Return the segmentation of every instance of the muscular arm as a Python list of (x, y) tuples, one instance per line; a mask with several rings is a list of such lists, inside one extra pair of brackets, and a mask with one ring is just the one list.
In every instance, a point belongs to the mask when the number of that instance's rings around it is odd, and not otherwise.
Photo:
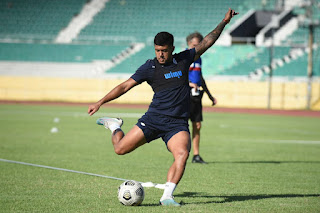
[(195, 61), (209, 48), (215, 43), (221, 34), (223, 30), (226, 25), (231, 19), (233, 16), (239, 14), (234, 12), (236, 11), (229, 9), (228, 11), (225, 15), (225, 18), (218, 24), (216, 28), (207, 35), (204, 38), (199, 44), (195, 47), (196, 53), (194, 60)]
[(224, 28), (227, 23), (225, 21), (221, 21), (216, 28), (207, 35), (204, 38), (199, 44), (195, 47), (196, 53), (194, 60), (196, 61), (204, 52), (214, 44), (221, 34)]
[(108, 93), (100, 100), (94, 104), (90, 105), (88, 109), (88, 113), (90, 116), (94, 114), (95, 112), (99, 110), (100, 106), (112, 100), (116, 99), (121, 96), (127, 92), (132, 88), (138, 84), (136, 81), (131, 78), (129, 78), (129, 79), (120, 84), (113, 89)]

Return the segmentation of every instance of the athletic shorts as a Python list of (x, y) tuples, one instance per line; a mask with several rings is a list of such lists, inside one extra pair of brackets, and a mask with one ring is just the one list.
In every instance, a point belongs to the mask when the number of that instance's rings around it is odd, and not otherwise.
[(199, 122), (203, 121), (202, 108), (202, 102), (203, 90), (202, 93), (198, 96), (191, 96), (190, 101), (190, 120), (193, 122)]
[(189, 128), (188, 119), (186, 118), (177, 118), (160, 114), (147, 112), (138, 121), (136, 125), (142, 130), (146, 139), (148, 143), (155, 139), (162, 138), (163, 141), (167, 144), (171, 137), (181, 131), (185, 131), (189, 133), (190, 135)]

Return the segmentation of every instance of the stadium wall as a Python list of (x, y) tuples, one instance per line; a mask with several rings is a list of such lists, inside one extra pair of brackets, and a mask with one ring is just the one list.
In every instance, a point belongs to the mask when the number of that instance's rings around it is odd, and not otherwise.
[[(123, 79), (100, 79), (68, 78), (34, 77), (0, 76), (0, 100), (25, 101), (49, 101), (72, 102), (95, 102), (104, 96), (105, 94), (123, 81)], [(218, 107), (243, 108), (267, 108), (268, 102), (268, 82), (242, 81), (217, 81), (207, 80), (206, 82), (208, 87), (218, 102)], [(307, 84), (304, 82), (274, 82), (272, 85), (272, 94), (271, 109), (306, 109), (307, 103)], [(153, 93), (152, 90), (147, 83), (144, 83), (136, 87), (126, 94), (113, 102), (116, 103), (136, 103), (147, 104), (151, 102)], [(320, 110), (320, 82), (314, 82), (312, 85), (312, 110)], [(211, 102), (208, 97), (204, 94), (203, 105), (210, 106)]]

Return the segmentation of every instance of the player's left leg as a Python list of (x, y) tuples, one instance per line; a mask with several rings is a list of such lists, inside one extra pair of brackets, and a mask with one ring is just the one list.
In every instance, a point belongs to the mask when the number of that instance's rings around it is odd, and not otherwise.
[(168, 149), (170, 150), (173, 155), (174, 159), (174, 161), (168, 172), (167, 177), (167, 183), (166, 183), (163, 195), (160, 200), (161, 205), (174, 206), (180, 206), (180, 204), (174, 201), (173, 198), (173, 193), (177, 185), (181, 179), (185, 170), (186, 163), (188, 158), (191, 144), (190, 138), (190, 134), (185, 131), (181, 131), (171, 137), (167, 144)]
[(121, 127), (123, 123), (122, 119), (118, 118), (115, 118), (103, 117), (98, 119), (96, 123), (99, 125), (104, 125), (106, 129), (110, 129), (112, 135), (111, 137), (114, 148), (115, 153), (119, 155), (123, 155), (128, 153), (132, 151), (142, 145), (146, 143), (146, 140), (144, 134), (141, 129), (137, 126), (136, 125), (125, 135), (121, 129)]

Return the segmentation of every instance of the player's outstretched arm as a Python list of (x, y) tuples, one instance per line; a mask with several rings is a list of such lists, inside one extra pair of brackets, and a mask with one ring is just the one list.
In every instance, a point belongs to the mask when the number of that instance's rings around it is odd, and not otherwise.
[(237, 15), (239, 13), (237, 13), (233, 10), (229, 8), (228, 12), (225, 14), (225, 18), (220, 22), (216, 28), (207, 35), (205, 37), (199, 44), (195, 47), (196, 53), (194, 60), (196, 60), (209, 48), (214, 44), (221, 34), (225, 26), (229, 23), (233, 16)]
[(120, 84), (113, 89), (108, 93), (100, 100), (97, 102), (93, 104), (89, 105), (88, 109), (88, 113), (90, 116), (92, 115), (99, 110), (99, 109), (103, 104), (115, 99), (116, 99), (127, 92), (132, 88), (138, 84), (136, 81), (131, 78), (129, 78), (129, 79)]

